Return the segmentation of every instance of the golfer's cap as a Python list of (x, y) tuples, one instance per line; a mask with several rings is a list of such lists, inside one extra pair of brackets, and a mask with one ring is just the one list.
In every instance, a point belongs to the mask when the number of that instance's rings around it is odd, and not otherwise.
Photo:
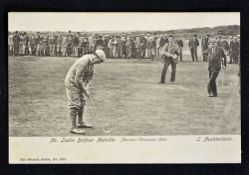
[(103, 63), (106, 59), (106, 56), (103, 50), (98, 49), (98, 50), (95, 51), (95, 53), (99, 59), (103, 61)]
[(174, 36), (172, 35), (167, 36), (169, 37), (173, 37), (174, 39)]
[(197, 34), (192, 35), (195, 37), (197, 37)]

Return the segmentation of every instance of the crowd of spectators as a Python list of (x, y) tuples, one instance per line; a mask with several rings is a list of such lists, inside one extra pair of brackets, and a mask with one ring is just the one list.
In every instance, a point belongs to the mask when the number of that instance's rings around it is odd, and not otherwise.
[[(71, 56), (80, 57), (86, 54), (92, 53), (97, 49), (103, 49), (108, 59), (109, 58), (121, 58), (125, 59), (136, 58), (147, 58), (152, 60), (156, 60), (160, 59), (160, 50), (168, 41), (168, 36), (165, 34), (155, 34), (151, 33), (137, 34), (128, 34), (124, 33), (120, 34), (97, 34), (74, 32), (69, 31), (64, 33), (56, 32), (49, 32), (43, 33), (39, 32), (31, 33), (14, 31), (16, 32), (9, 32), (8, 38), (9, 50), (9, 56), (23, 56), (27, 55), (36, 56), (43, 56), (62, 57)], [(227, 37), (220, 36), (217, 38), (217, 45), (225, 50), (227, 55), (232, 55), (231, 62), (237, 62), (239, 54), (239, 43), (236, 37)], [(193, 38), (189, 40), (188, 45), (193, 61), (198, 61), (198, 57), (197, 48), (201, 45), (202, 50), (206, 49), (207, 45), (208, 45), (209, 35), (203, 36), (200, 42), (199, 42), (195, 34)], [(184, 45), (184, 41), (177, 35), (175, 35), (175, 41), (180, 49), (180, 61), (182, 61), (182, 52)], [(205, 61), (205, 55), (203, 55), (203, 61)]]
[[(10, 33), (8, 38), (9, 48), (9, 55), (14, 56), (22, 56), (26, 55), (39, 56), (74, 56), (79, 57), (85, 54), (92, 53), (95, 49), (99, 48), (104, 50), (108, 58), (149, 58), (153, 60), (159, 57), (159, 49), (165, 45), (168, 41), (167, 35), (160, 35), (146, 34), (132, 35), (122, 34), (118, 35), (106, 34), (102, 35), (94, 34), (90, 34), (72, 33), (70, 30), (68, 33), (64, 34), (49, 33), (43, 34), (39, 32), (29, 34), (25, 32), (17, 32)], [(181, 40), (180, 47), (183, 47), (183, 44)]]

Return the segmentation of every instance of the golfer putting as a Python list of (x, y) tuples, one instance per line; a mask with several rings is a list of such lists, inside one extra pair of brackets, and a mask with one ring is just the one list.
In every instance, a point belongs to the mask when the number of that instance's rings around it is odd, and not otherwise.
[(71, 128), (70, 132), (76, 134), (83, 134), (86, 132), (82, 129), (84, 128), (93, 128), (93, 126), (83, 121), (84, 107), (86, 104), (86, 97), (90, 99), (90, 94), (88, 90), (93, 77), (94, 68), (94, 64), (98, 64), (104, 62), (106, 58), (106, 57), (105, 53), (101, 50), (96, 50), (93, 54), (89, 54), (85, 55), (80, 58), (72, 65), (67, 74), (65, 79), (66, 93), (68, 101), (68, 105), (70, 112), (70, 116), (72, 125)]

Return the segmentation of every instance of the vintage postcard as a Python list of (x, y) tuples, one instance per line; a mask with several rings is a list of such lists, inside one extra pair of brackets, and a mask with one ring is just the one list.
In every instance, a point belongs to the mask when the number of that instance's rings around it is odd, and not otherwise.
[(9, 164), (25, 164), (104, 163), (241, 163), (241, 153), (240, 52), (240, 12), (193, 12), (189, 13), (183, 12), (176, 13), (158, 12), (79, 12), (75, 13), (63, 12), (8, 12), (8, 48), (9, 106)]

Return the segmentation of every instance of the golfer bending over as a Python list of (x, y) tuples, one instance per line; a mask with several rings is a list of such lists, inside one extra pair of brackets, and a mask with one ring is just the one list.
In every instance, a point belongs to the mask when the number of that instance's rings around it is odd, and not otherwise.
[[(83, 120), (84, 107), (86, 102), (85, 100), (85, 96), (89, 98), (90, 98), (90, 95), (88, 89), (89, 86), (93, 76), (93, 72), (94, 64), (103, 63), (106, 58), (105, 53), (101, 50), (96, 50), (93, 54), (89, 54), (85, 55), (80, 58), (72, 65), (67, 74), (65, 80), (66, 92), (68, 100), (68, 105), (70, 110), (70, 114), (72, 125), (70, 132), (76, 134), (83, 134), (85, 133), (83, 129), (80, 128), (92, 128), (92, 126), (91, 125), (87, 125)], [(77, 123), (77, 116), (78, 118), (78, 126)]]

